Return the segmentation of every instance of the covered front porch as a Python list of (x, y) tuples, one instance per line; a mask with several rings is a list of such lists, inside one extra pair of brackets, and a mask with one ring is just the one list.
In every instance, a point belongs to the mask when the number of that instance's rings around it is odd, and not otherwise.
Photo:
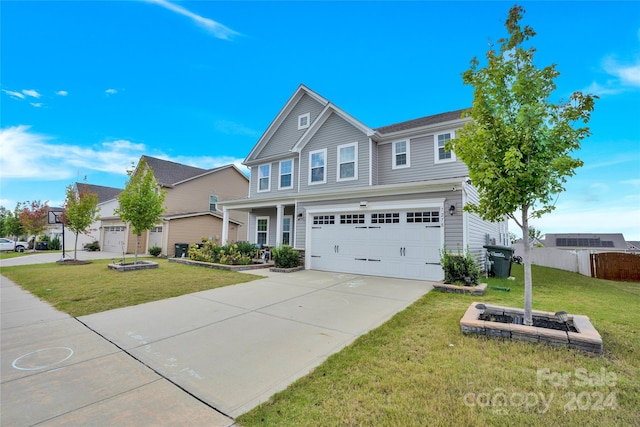
[(285, 245), (296, 247), (298, 229), (304, 230), (304, 221), (303, 214), (298, 211), (297, 201), (259, 202), (244, 200), (225, 203), (222, 207), (223, 211), (222, 244), (232, 243), (229, 233), (230, 219), (230, 210), (248, 213), (247, 236), (247, 241), (258, 245), (271, 247)]

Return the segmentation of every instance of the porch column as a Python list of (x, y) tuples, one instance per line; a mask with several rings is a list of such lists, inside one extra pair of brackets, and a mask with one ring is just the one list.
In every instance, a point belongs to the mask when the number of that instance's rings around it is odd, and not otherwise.
[(276, 239), (275, 238), (276, 246), (280, 246), (282, 243), (282, 231), (283, 213), (284, 209), (283, 205), (279, 204), (277, 207)]
[(226, 207), (223, 207), (223, 216), (222, 233), (221, 245), (226, 245), (228, 240), (229, 218), (229, 212)]

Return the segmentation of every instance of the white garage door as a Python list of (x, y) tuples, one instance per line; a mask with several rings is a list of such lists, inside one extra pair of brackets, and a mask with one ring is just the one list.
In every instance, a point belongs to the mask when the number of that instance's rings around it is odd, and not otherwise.
[(104, 239), (102, 247), (102, 251), (109, 252), (122, 253), (125, 242), (125, 226), (104, 226)]
[(391, 211), (368, 213), (342, 213), (315, 215), (311, 218), (310, 268), (329, 271), (424, 280), (442, 280), (443, 273), (440, 263), (440, 250), (442, 246), (441, 219), (440, 209), (423, 209), (425, 210)]
[(149, 240), (147, 250), (152, 247), (156, 246), (158, 247), (162, 247), (162, 226), (152, 228), (149, 232)]

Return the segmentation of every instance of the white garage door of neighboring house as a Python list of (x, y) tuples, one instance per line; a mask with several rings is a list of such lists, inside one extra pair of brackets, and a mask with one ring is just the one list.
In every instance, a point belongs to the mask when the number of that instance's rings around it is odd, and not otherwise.
[(311, 216), (310, 268), (321, 270), (349, 273), (423, 280), (440, 280), (444, 277), (440, 262), (440, 250), (442, 246), (441, 214), (439, 209), (415, 209), (401, 211), (397, 210), (371, 213), (334, 213)]
[(109, 252), (122, 253), (125, 242), (125, 226), (104, 226), (104, 239), (102, 247), (102, 251)]
[(162, 247), (162, 226), (152, 228), (149, 232), (149, 240), (147, 248), (147, 250), (153, 246)]

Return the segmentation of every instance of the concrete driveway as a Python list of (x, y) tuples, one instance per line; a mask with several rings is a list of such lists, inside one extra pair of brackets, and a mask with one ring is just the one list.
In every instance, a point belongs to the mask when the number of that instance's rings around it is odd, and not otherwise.
[(426, 282), (310, 271), (287, 274), (258, 270), (253, 273), (269, 276), (261, 280), (82, 317), (75, 319), (54, 310), (2, 277), (2, 425), (31, 425), (42, 422), (46, 425), (177, 425), (232, 425), (235, 417), (251, 409), (308, 372), (361, 335), (380, 325), (431, 289), (432, 283)]

